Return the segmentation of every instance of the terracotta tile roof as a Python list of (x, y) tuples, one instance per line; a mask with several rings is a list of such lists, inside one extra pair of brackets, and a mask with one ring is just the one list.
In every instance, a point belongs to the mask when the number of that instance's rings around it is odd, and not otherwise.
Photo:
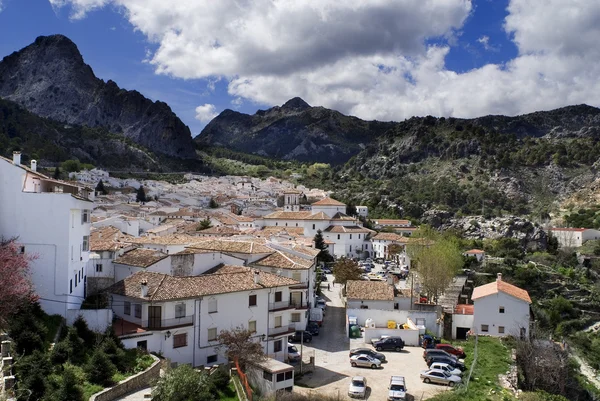
[(381, 232), (371, 238), (373, 239), (371, 240), (377, 240), (390, 241), (406, 243), (408, 242), (408, 238), (403, 236), (396, 233), (393, 233)]
[[(216, 273), (197, 276), (171, 276), (166, 274), (151, 272), (138, 272), (114, 284), (107, 289), (108, 293), (151, 301), (163, 301), (194, 298), (204, 296), (277, 287), (299, 285), (298, 281), (274, 274), (240, 266), (222, 266)], [(141, 283), (144, 279), (148, 286), (148, 297), (141, 298)], [(259, 272), (260, 283), (254, 283), (255, 272)]]
[(353, 226), (346, 226), (332, 225), (325, 229), (324, 232), (339, 233), (369, 233), (376, 232), (367, 228), (355, 225)]
[(146, 244), (169, 245), (188, 245), (198, 241), (198, 237), (188, 235), (184, 234), (169, 234), (171, 235), (159, 236), (148, 236), (136, 238), (131, 242), (138, 244)]
[(377, 300), (394, 301), (394, 287), (383, 281), (375, 281), (351, 280), (346, 283), (346, 289), (347, 299), (370, 300)]
[(135, 239), (135, 237), (123, 233), (117, 228), (113, 226), (105, 226), (107, 227), (96, 228), (91, 231), (90, 236), (90, 251), (94, 252), (105, 251), (115, 251), (131, 245), (131, 241)]
[(272, 253), (274, 250), (256, 242), (250, 241), (240, 241), (220, 239), (210, 239), (199, 241), (196, 237), (194, 243), (189, 246), (189, 248), (194, 248), (217, 251), (237, 253), (251, 254)]
[(463, 253), (470, 254), (482, 254), (486, 253), (482, 250), (476, 249), (473, 249), (466, 251)]
[[(312, 215), (312, 211), (301, 211), (295, 212), (277, 211), (262, 217), (265, 219), (275, 219), (298, 220), (305, 220), (309, 219)], [(325, 220), (330, 220), (329, 216), (322, 219)], [(326, 216), (322, 212), (321, 215)]]
[(585, 228), (550, 228), (550, 231), (559, 231), (576, 232), (583, 232), (587, 230), (589, 230)]
[(269, 255), (257, 261), (252, 263), (252, 265), (269, 267), (285, 269), (300, 270), (304, 270), (308, 269), (312, 266), (312, 262), (308, 260), (289, 253), (278, 250)]
[(339, 201), (333, 199), (329, 197), (327, 197), (314, 203), (312, 203), (312, 206), (345, 206), (347, 205)]
[(295, 251), (303, 254), (312, 258), (316, 257), (320, 252), (320, 251), (321, 250), (310, 247), (305, 246), (298, 244), (293, 244), (291, 248), (291, 249)]
[(355, 218), (340, 212), (337, 212), (332, 218), (332, 220), (351, 221), (356, 221), (356, 219)]
[(474, 300), (502, 292), (509, 295), (522, 300), (530, 304), (532, 302), (527, 291), (506, 282), (500, 279), (488, 284), (487, 284), (474, 288), (473, 293), (471, 299)]
[[(407, 288), (403, 288), (399, 289), (396, 289), (396, 296), (402, 298), (410, 298), (411, 296), (411, 289)], [(416, 297), (415, 295), (415, 299), (416, 301)]]
[(385, 225), (405, 225), (410, 226), (410, 224), (411, 224), (409, 220), (397, 219), (376, 219), (375, 222), (376, 224)]
[(113, 262), (116, 264), (120, 264), (146, 268), (158, 262), (163, 259), (165, 259), (168, 255), (159, 251), (149, 249), (141, 248), (136, 249), (132, 250), (125, 253), (120, 257)]
[(294, 227), (272, 226), (266, 226), (259, 230), (258, 233), (262, 232), (268, 234), (285, 233), (291, 236), (304, 236), (304, 227)]
[(474, 313), (474, 305), (470, 304), (457, 304), (454, 310), (454, 314), (471, 315), (475, 314)]
[(151, 213), (150, 212), (149, 216), (166, 216), (167, 214), (166, 212), (162, 211), (156, 211)]
[(206, 235), (223, 236), (227, 236), (236, 235), (240, 233), (239, 229), (235, 227), (223, 226), (218, 226), (216, 227), (212, 227), (204, 230), (200, 230), (196, 231), (196, 229), (190, 230), (190, 234), (199, 236)]

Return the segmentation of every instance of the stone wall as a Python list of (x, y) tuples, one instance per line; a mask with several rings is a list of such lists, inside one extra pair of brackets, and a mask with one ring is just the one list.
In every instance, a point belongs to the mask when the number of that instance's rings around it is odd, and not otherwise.
[(148, 369), (122, 381), (113, 387), (104, 390), (93, 395), (89, 399), (89, 401), (110, 401), (137, 390), (150, 386), (153, 382), (159, 378), (162, 361), (154, 355), (151, 355), (155, 361)]
[(194, 262), (194, 254), (183, 254), (179, 255), (171, 255), (171, 274), (174, 276), (189, 276), (192, 274)]

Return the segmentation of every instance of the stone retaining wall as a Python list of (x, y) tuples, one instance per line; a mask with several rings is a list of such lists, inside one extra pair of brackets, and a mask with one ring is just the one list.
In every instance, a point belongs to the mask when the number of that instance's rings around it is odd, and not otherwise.
[(89, 401), (110, 401), (127, 394), (151, 385), (153, 381), (159, 379), (162, 361), (154, 355), (151, 355), (155, 362), (146, 370), (128, 378), (122, 381), (113, 387), (104, 390), (93, 395), (89, 399)]

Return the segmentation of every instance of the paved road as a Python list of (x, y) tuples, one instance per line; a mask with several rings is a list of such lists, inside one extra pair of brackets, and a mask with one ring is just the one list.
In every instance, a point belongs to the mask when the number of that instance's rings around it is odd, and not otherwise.
[(150, 399), (148, 398), (144, 398), (145, 393), (146, 394), (150, 394), (152, 389), (148, 387), (138, 391), (129, 394), (123, 397), (117, 399), (114, 401), (146, 401)]

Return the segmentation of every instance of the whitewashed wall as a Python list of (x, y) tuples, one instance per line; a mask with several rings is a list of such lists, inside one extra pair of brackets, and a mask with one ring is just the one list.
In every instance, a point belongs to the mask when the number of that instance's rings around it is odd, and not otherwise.
[(68, 309), (66, 319), (68, 325), (72, 325), (76, 319), (80, 316), (84, 319), (91, 330), (102, 333), (110, 326), (112, 325), (113, 313), (111, 309), (83, 310)]

